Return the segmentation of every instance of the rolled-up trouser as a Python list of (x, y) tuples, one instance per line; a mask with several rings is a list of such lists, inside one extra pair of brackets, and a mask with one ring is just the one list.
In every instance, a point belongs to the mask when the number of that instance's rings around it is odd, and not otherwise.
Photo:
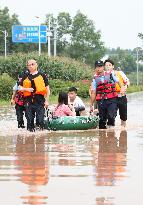
[(121, 96), (123, 97), (118, 97), (117, 100), (117, 107), (119, 110), (120, 119), (124, 121), (128, 120), (127, 119), (127, 97), (125, 96)]
[[(112, 98), (110, 99), (106, 99), (98, 101), (97, 100), (98, 105), (99, 115), (99, 129), (106, 129), (106, 124), (112, 126), (116, 125), (115, 124), (115, 119), (117, 115), (117, 98)], [(107, 121), (108, 119), (108, 123)]]

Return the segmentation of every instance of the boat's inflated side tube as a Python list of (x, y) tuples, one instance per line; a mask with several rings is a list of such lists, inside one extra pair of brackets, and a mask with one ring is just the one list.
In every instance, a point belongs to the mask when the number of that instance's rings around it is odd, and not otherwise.
[(51, 119), (48, 119), (48, 117), (45, 121), (45, 129), (52, 130), (83, 130), (92, 129), (97, 127), (98, 126), (99, 118), (98, 116), (74, 116), (76, 117), (70, 116), (65, 116), (63, 117), (55, 117)]

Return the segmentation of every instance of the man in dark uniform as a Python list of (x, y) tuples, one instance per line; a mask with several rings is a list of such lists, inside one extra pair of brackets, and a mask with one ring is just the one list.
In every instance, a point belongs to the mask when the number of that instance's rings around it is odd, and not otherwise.
[[(104, 65), (103, 61), (102, 61), (98, 60), (100, 61), (95, 61), (95, 65), (96, 73), (94, 76), (93, 83), (92, 81), (93, 90), (91, 93), (91, 99), (90, 106), (90, 110), (93, 111), (93, 104), (95, 100), (97, 101), (97, 105), (99, 113), (99, 129), (106, 129), (108, 124), (108, 127), (114, 127), (115, 125), (115, 120), (117, 113), (117, 93), (115, 89), (115, 82), (119, 83), (118, 82), (118, 79), (110, 72), (105, 72), (104, 69)], [(113, 81), (111, 78), (111, 74), (113, 79)], [(108, 118), (108, 123), (107, 121)]]
[(48, 99), (50, 92), (49, 87), (48, 80), (46, 75), (37, 70), (38, 66), (36, 61), (33, 59), (30, 60), (28, 60), (27, 65), (29, 72), (30, 73), (24, 76), (23, 77), (21, 83), (20, 82), (21, 89), (23, 92), (25, 100), (26, 113), (27, 119), (27, 130), (31, 131), (31, 132), (35, 131), (34, 122), (35, 114), (36, 116), (36, 123), (39, 128), (42, 129), (44, 128), (44, 118), (45, 108), (49, 107), (48, 106)]

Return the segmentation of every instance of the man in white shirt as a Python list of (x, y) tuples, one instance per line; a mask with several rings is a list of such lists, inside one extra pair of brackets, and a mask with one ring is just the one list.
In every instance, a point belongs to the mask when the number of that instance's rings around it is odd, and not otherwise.
[(74, 111), (75, 109), (76, 115), (76, 116), (85, 115), (85, 106), (82, 100), (77, 95), (77, 88), (75, 87), (71, 87), (70, 89), (69, 87), (68, 95), (68, 99), (69, 97), (68, 102), (69, 106), (72, 111)]

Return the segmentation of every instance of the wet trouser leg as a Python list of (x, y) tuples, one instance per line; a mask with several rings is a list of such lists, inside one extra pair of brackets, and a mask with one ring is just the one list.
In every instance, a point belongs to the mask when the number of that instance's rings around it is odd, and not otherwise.
[(34, 129), (34, 122), (35, 112), (34, 105), (31, 103), (27, 103), (25, 107), (26, 107), (26, 111), (27, 125), (27, 130), (31, 130)]
[(36, 117), (36, 124), (38, 124), (39, 128), (43, 129), (44, 127), (44, 119), (45, 109), (43, 105), (35, 105)]
[(99, 116), (99, 129), (106, 129), (107, 114), (107, 111), (106, 104), (105, 100), (101, 100), (97, 102), (98, 106)]
[(111, 126), (115, 126), (115, 119), (117, 115), (117, 98), (111, 98), (113, 99), (108, 99), (106, 100), (107, 114), (107, 118), (108, 120), (107, 125)]
[(119, 110), (120, 119), (124, 121), (128, 120), (127, 119), (127, 97), (125, 96), (121, 96), (123, 97), (118, 97), (117, 102), (117, 106)]
[(18, 124), (18, 128), (22, 127), (23, 129), (24, 127), (24, 119), (23, 119), (25, 108), (24, 106), (21, 106), (17, 104), (15, 106), (17, 118)]

